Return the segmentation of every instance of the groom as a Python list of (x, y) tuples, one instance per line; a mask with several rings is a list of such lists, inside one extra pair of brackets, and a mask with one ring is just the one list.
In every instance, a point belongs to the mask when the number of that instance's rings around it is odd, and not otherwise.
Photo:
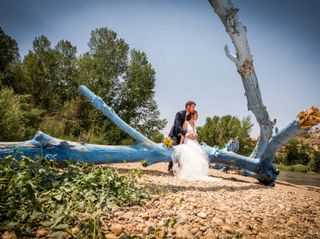
[[(181, 139), (181, 135), (182, 136), (192, 139), (195, 139), (195, 136), (192, 134), (188, 134), (187, 131), (182, 128), (183, 123), (187, 120), (186, 119), (187, 114), (194, 112), (195, 110), (196, 103), (193, 101), (187, 101), (185, 105), (185, 110), (180, 111), (176, 113), (175, 120), (173, 125), (170, 131), (169, 136), (173, 141), (173, 145), (177, 145), (180, 144)], [(172, 173), (173, 171), (172, 166), (173, 168), (173, 164), (172, 159), (169, 163), (168, 167), (168, 171)]]

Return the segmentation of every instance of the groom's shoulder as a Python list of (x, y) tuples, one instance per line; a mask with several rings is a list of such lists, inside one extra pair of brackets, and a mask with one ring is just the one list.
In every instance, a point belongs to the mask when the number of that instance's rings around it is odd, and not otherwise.
[(184, 110), (180, 110), (182, 111), (178, 111), (177, 114), (178, 115), (183, 115), (187, 112)]

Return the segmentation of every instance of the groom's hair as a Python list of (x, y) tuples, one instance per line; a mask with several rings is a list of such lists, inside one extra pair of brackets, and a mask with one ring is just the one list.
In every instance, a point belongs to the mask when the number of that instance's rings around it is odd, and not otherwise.
[(187, 106), (195, 105), (197, 104), (193, 101), (187, 101), (185, 105), (185, 108), (187, 108)]

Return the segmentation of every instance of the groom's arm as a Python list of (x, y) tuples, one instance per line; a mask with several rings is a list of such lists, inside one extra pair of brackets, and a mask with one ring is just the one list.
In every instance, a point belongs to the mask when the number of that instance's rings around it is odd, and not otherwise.
[(186, 130), (182, 128), (183, 122), (183, 121), (180, 116), (180, 113), (177, 113), (175, 119), (175, 121), (174, 126), (175, 124), (177, 134), (182, 134), (184, 137), (187, 133), (187, 131)]

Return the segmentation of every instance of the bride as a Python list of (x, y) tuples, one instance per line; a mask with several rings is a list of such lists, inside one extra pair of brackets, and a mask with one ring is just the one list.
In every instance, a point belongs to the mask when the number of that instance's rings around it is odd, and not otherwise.
[(197, 130), (194, 122), (198, 119), (198, 114), (196, 110), (186, 116), (186, 120), (183, 124), (183, 129), (187, 131), (187, 134), (193, 134), (196, 138), (194, 140), (186, 137), (182, 137), (180, 144), (174, 147), (174, 151), (172, 155), (172, 159), (174, 163), (178, 163), (179, 169), (174, 174), (180, 178), (194, 180), (215, 181), (221, 181), (221, 179), (208, 176), (209, 168), (209, 160), (207, 155), (200, 145), (198, 141), (198, 137)]

